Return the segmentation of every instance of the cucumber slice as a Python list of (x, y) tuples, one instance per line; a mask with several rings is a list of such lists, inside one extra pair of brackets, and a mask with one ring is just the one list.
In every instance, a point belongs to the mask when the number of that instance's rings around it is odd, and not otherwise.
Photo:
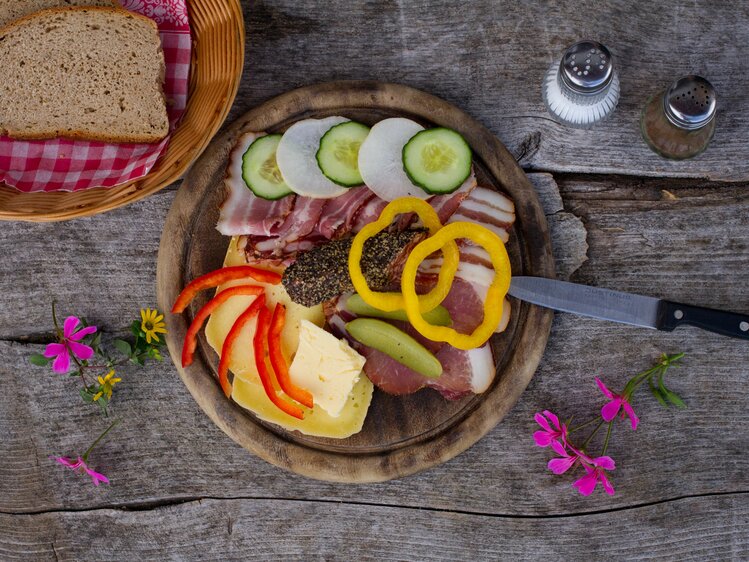
[(404, 147), (402, 152), (404, 170), (412, 182), (431, 194), (444, 194), (451, 193), (459, 188), (470, 175), (472, 162), (472, 150), (463, 137), (454, 130), (440, 127), (420, 132), (414, 135)]
[(436, 357), (416, 340), (404, 332), (382, 320), (366, 318), (358, 318), (346, 324), (346, 328), (350, 335), (362, 344), (382, 352), (409, 368), (429, 378), (438, 378), (442, 373), (442, 365)]
[(324, 176), (339, 185), (346, 187), (360, 186), (364, 183), (358, 167), (358, 156), (361, 145), (369, 133), (370, 128), (358, 122), (348, 121), (334, 126), (327, 131), (320, 140), (320, 145), (316, 155), (318, 165)]
[(276, 159), (276, 149), (283, 135), (277, 134), (261, 136), (253, 141), (242, 156), (242, 177), (246, 185), (256, 196), (269, 200), (276, 200), (289, 195), (292, 191), (284, 180), (278, 167)]
[[(398, 310), (390, 312), (383, 311), (372, 306), (366, 303), (359, 294), (354, 294), (346, 300), (345, 308), (358, 316), (381, 318), (409, 322), (406, 313), (402, 310)], [(439, 305), (431, 311), (424, 313), (424, 319), (431, 324), (439, 326), (450, 326), (452, 322), (449, 312), (445, 307)]]

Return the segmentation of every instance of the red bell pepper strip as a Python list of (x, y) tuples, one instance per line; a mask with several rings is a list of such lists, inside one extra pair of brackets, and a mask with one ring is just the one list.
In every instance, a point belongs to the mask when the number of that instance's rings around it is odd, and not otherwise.
[(313, 397), (310, 392), (297, 386), (291, 381), (288, 370), (288, 366), (282, 353), (280, 339), (285, 320), (286, 307), (282, 303), (277, 303), (274, 310), (269, 331), (269, 354), (271, 364), (276, 374), (280, 387), (289, 397), (306, 406), (309, 408), (313, 408)]
[(281, 275), (275, 272), (259, 269), (252, 266), (247, 265), (243, 266), (234, 266), (222, 268), (209, 273), (195, 279), (184, 288), (177, 298), (172, 308), (171, 312), (176, 314), (182, 312), (193, 299), (199, 291), (208, 288), (216, 287), (226, 282), (239, 279), (251, 278), (259, 282), (271, 284), (278, 284), (281, 280)]
[(230, 398), (232, 390), (232, 386), (228, 379), (228, 374), (231, 351), (243, 327), (258, 314), (260, 308), (265, 306), (265, 295), (261, 293), (252, 303), (237, 319), (230, 330), (225, 339), (222, 347), (218, 371), (219, 382), (226, 396)]
[(269, 310), (265, 307), (262, 307), (259, 312), (256, 332), (253, 339), (253, 343), (257, 370), (266, 393), (269, 398), (279, 409), (292, 416), (299, 419), (304, 419), (303, 410), (298, 406), (279, 397), (274, 387), (272, 378), (273, 374), (267, 367), (266, 362), (266, 352), (268, 345), (268, 334), (270, 326), (271, 315)]
[(219, 293), (198, 311), (188, 329), (184, 339), (182, 354), (182, 366), (187, 367), (192, 363), (195, 350), (197, 346), (197, 336), (203, 324), (206, 320), (216, 309), (230, 298), (239, 295), (252, 295), (256, 296), (264, 293), (264, 287), (249, 285), (241, 285), (239, 286), (231, 287)]

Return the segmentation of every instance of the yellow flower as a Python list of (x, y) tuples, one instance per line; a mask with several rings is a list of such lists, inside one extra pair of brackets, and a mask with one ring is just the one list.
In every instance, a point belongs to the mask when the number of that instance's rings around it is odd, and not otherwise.
[(142, 321), (141, 326), (142, 331), (145, 333), (147, 343), (151, 343), (152, 339), (158, 343), (160, 340), (156, 333), (166, 333), (165, 321), (163, 323), (164, 315), (159, 313), (158, 310), (147, 308), (140, 311)]
[(112, 389), (116, 383), (120, 382), (122, 378), (114, 377), (115, 373), (115, 369), (111, 369), (108, 374), (103, 377), (99, 376), (98, 375), (97, 379), (100, 385), (100, 391), (92, 397), (94, 401), (98, 401), (102, 396), (106, 393), (107, 399), (111, 399), (112, 393)]

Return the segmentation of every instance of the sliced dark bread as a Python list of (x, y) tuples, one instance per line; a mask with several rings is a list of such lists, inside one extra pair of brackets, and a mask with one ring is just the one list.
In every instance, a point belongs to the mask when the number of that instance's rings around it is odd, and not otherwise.
[(41, 10), (56, 7), (83, 6), (94, 6), (117, 7), (121, 5), (115, 0), (0, 0), (0, 28), (5, 26), (15, 20)]
[(67, 7), (43, 10), (17, 20), (0, 30), (0, 74), (3, 78), (0, 88), (0, 131), (18, 139), (39, 139), (63, 137), (119, 142), (156, 142), (168, 134), (168, 120), (162, 86), (164, 74), (164, 59), (156, 24), (148, 18), (117, 8), (91, 7)]

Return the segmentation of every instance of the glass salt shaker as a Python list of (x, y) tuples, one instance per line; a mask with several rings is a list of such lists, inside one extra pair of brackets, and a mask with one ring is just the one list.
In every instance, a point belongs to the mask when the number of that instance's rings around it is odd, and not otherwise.
[(672, 159), (686, 159), (697, 155), (705, 150), (713, 136), (715, 127), (714, 119), (717, 101), (714, 87), (705, 79), (694, 74), (678, 79), (668, 90), (659, 93), (650, 98), (643, 111), (641, 121), (641, 132), (649, 147), (661, 156)]
[(552, 64), (545, 76), (542, 89), (544, 103), (551, 114), (563, 123), (578, 128), (590, 128), (613, 112), (619, 100), (619, 76), (613, 65), (611, 54), (605, 46), (595, 41), (585, 40), (572, 45), (567, 49), (560, 62)]

